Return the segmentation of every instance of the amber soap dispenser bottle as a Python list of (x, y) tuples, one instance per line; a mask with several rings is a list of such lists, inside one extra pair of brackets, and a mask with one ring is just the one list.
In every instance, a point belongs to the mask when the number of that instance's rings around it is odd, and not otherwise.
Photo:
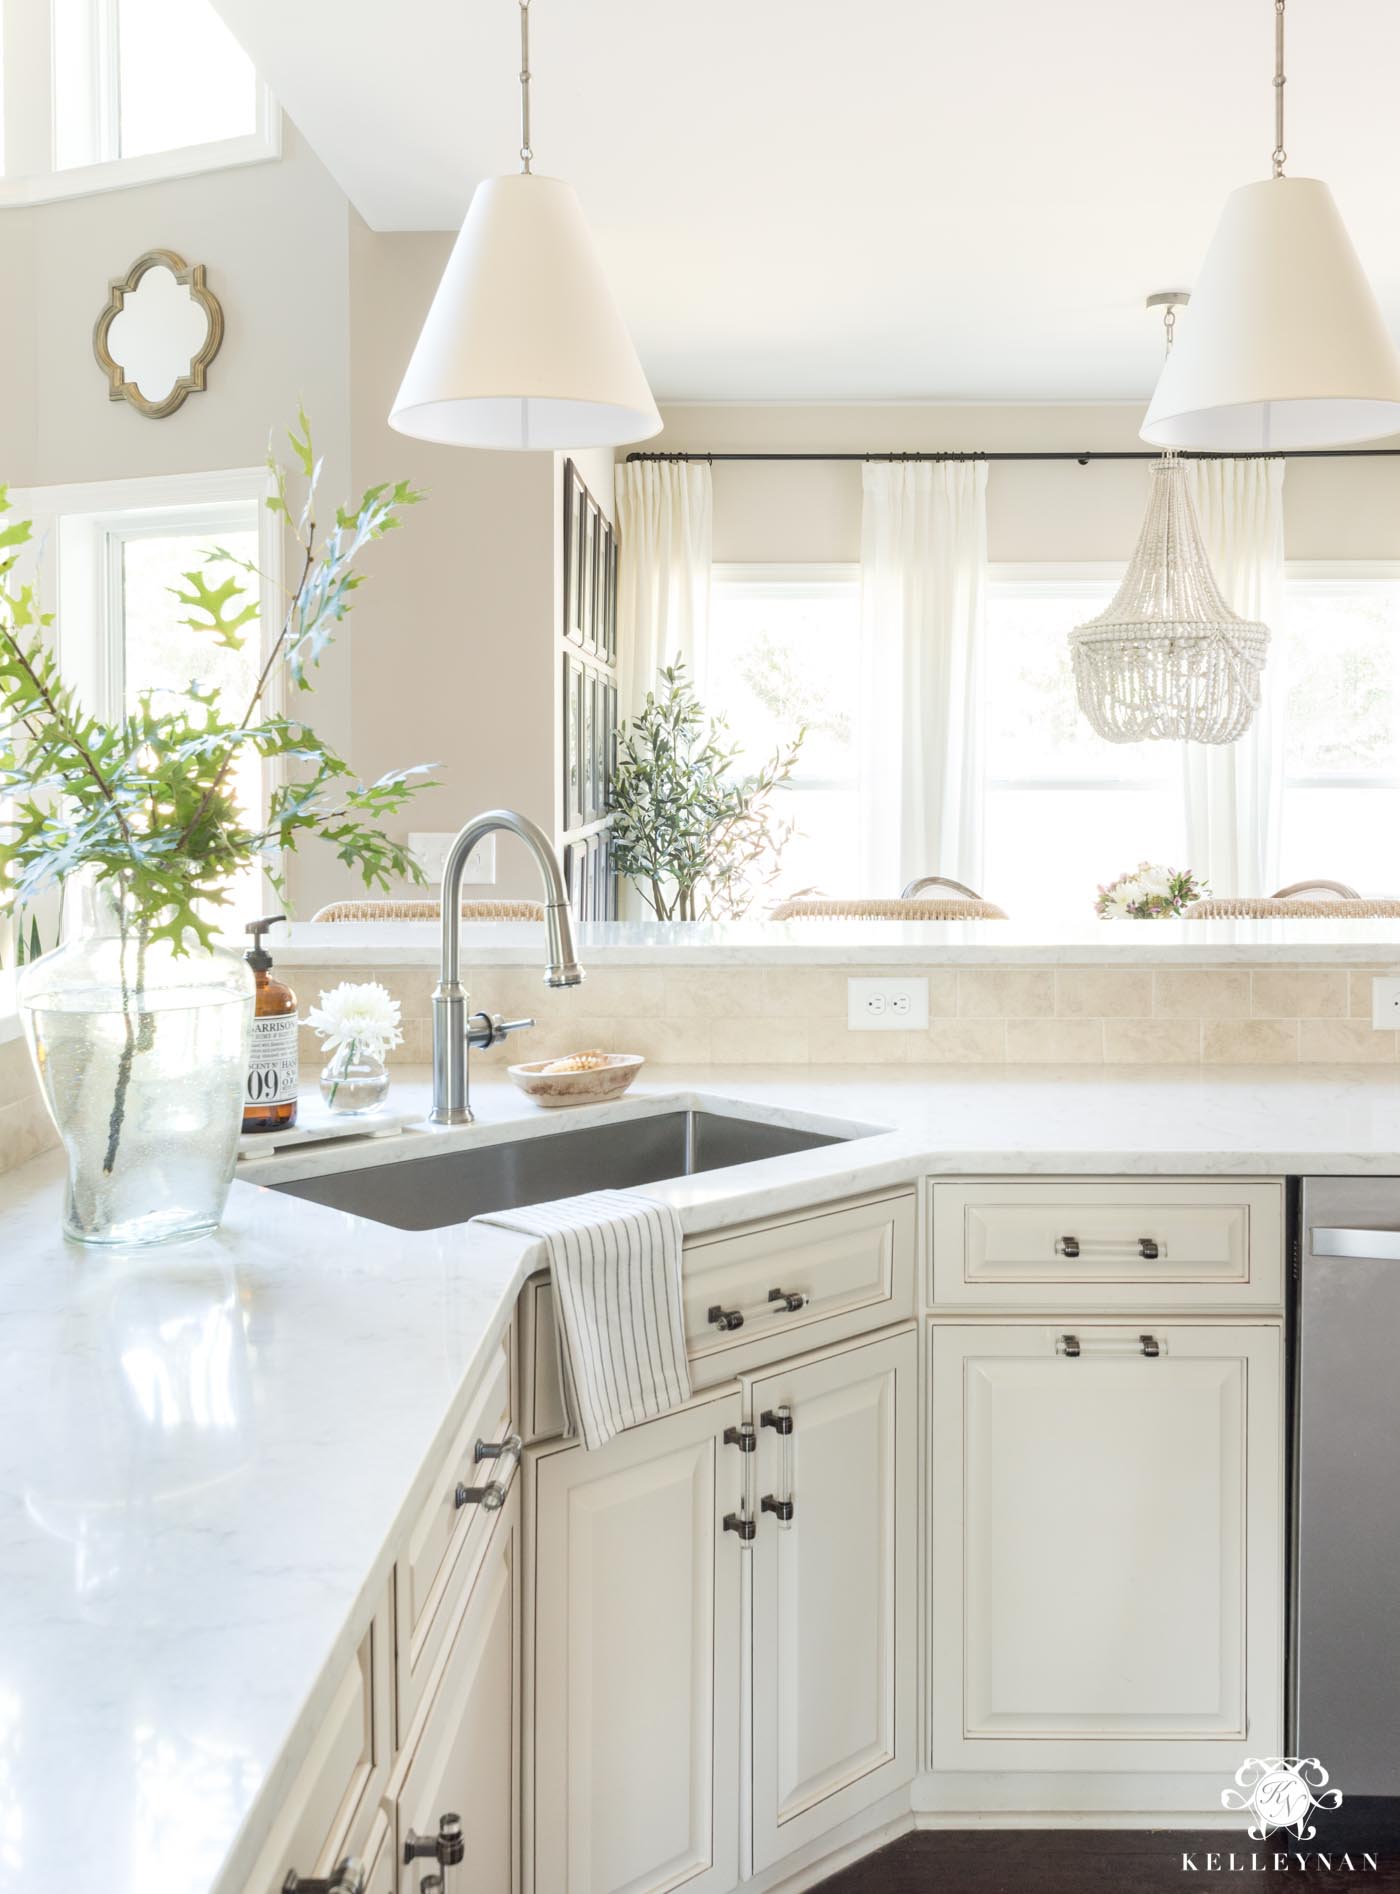
[(294, 1125), (297, 1111), (298, 1065), (297, 997), (289, 986), (270, 975), (272, 960), (261, 938), (270, 927), (286, 918), (276, 914), (248, 924), (245, 930), (255, 941), (245, 957), (255, 976), (255, 1002), (242, 1128), (243, 1132), (262, 1132)]

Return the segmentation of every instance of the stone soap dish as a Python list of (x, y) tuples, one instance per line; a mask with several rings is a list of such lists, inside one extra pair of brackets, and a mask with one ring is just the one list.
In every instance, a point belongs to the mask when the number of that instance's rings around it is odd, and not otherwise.
[(513, 1065), (508, 1068), (510, 1078), (533, 1102), (544, 1107), (559, 1107), (603, 1102), (621, 1096), (636, 1077), (644, 1062), (642, 1055), (594, 1052), (574, 1056), (580, 1061), (589, 1061), (569, 1069), (573, 1060), (545, 1060)]

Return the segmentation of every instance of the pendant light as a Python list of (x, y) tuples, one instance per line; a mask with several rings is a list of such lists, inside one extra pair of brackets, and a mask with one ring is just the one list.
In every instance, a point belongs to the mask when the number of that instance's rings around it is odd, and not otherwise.
[(565, 181), (533, 174), (530, 135), (529, 0), (519, 0), (521, 36), (521, 173), (491, 178), (478, 184), (388, 419), (393, 429), (415, 438), (467, 447), (546, 450), (622, 444), (653, 436), (663, 425), (575, 192)]
[[(1181, 461), (1169, 450), (1152, 468), (1152, 494), (1137, 546), (1120, 587), (1104, 613), (1070, 632), (1071, 655), (1079, 707), (1096, 733), (1114, 743), (1170, 739), (1218, 745), (1234, 742), (1248, 729), (1257, 708), (1270, 633), (1262, 623), (1242, 620), (1227, 604), (1212, 571)], [(1185, 292), (1163, 292), (1148, 299), (1148, 307), (1164, 305), (1167, 359), (1171, 363), (1176, 307), (1188, 300)]]
[(1140, 436), (1155, 445), (1230, 453), (1329, 447), (1364, 441), (1400, 431), (1400, 357), (1326, 183), (1283, 175), (1284, 0), (1275, 0), (1275, 145), (1270, 178), (1243, 186), (1231, 194), (1199, 274), (1188, 324), (1157, 385)]

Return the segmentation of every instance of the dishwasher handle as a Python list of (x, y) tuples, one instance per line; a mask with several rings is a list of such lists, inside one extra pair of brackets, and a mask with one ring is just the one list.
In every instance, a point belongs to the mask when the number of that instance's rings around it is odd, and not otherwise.
[(1400, 1261), (1400, 1229), (1385, 1229), (1350, 1227), (1313, 1227), (1309, 1233), (1309, 1252), (1316, 1257), (1349, 1258), (1365, 1260)]

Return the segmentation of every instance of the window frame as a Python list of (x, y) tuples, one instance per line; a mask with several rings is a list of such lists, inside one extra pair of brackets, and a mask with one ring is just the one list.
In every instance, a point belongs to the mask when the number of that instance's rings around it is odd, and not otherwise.
[[(0, 172), (0, 209), (40, 204), (276, 160), (282, 152), (282, 115), (269, 85), (255, 72), (255, 125), (251, 133), (127, 158), (116, 154), (60, 170), (55, 167), (55, 113), (53, 0), (5, 0), (0, 31), (0, 66), (3, 70), (3, 168)], [(116, 0), (86, 0), (91, 10), (88, 84), (98, 144), (111, 146), (118, 136), (117, 89), (120, 76), (112, 54)]]
[[(1400, 588), (1400, 560), (1334, 560), (1330, 561), (1286, 561), (1284, 575), (1285, 597), (1294, 586), (1309, 588), (1315, 592), (1347, 593), (1382, 583)], [(1373, 773), (1350, 774), (1292, 775), (1284, 767), (1281, 774), (1281, 789), (1357, 789), (1393, 792), (1400, 789), (1400, 770), (1390, 776)]]
[[(128, 539), (189, 530), (216, 533), (234, 508), (254, 507), (261, 578), (259, 589), (259, 665), (266, 661), (280, 632), (284, 605), (285, 544), (279, 518), (265, 505), (276, 485), (268, 468), (258, 467), (10, 490), (10, 514), (33, 522), (32, 571), (25, 575), (35, 584), (40, 609), (55, 616), (49, 639), (65, 679), (91, 713), (105, 720), (124, 699), (122, 548)], [(285, 759), (267, 759), (261, 768), (264, 809), (274, 790), (289, 779)], [(285, 694), (276, 678), (264, 699), (269, 711), (283, 711)], [(262, 889), (264, 903), (274, 894), (264, 867)], [(285, 872), (287, 851), (278, 851), (277, 868)]]
[[(740, 588), (751, 587), (750, 598), (764, 592), (767, 596), (794, 599), (818, 597), (830, 588), (839, 587), (859, 604), (860, 570), (859, 562), (724, 562), (711, 565), (711, 607), (716, 586)], [(853, 767), (851, 778), (816, 777), (799, 774), (789, 780), (793, 791), (815, 792), (848, 791), (858, 787), (858, 768)], [(708, 672), (710, 659), (708, 652), (704, 661)]]
[[(987, 599), (1018, 594), (1047, 600), (1078, 594), (1087, 583), (1104, 588), (1103, 607), (1108, 604), (1127, 567), (1123, 561), (1075, 562), (995, 562), (987, 567)], [(1037, 776), (1031, 775), (1003, 776), (983, 775), (983, 791), (1004, 790), (1038, 792), (1103, 790), (1119, 793), (1157, 791), (1173, 785), (1180, 771), (1169, 767), (1157, 776)]]

